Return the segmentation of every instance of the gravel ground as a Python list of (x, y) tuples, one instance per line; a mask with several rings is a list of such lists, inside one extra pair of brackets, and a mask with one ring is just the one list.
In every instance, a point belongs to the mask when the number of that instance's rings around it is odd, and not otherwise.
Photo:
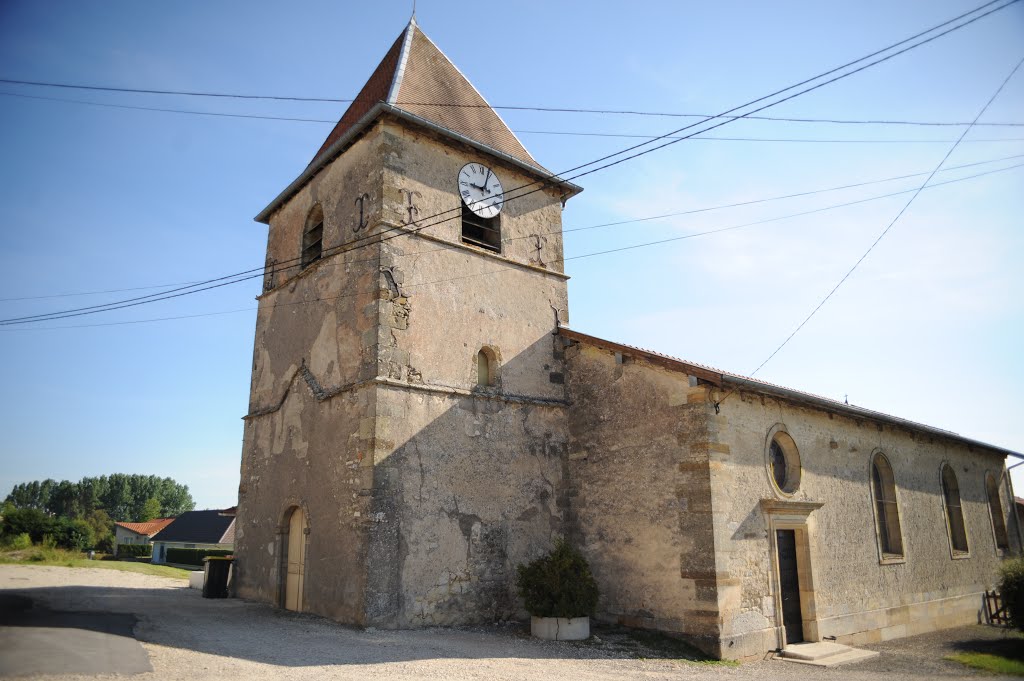
[[(972, 678), (976, 673), (941, 659), (961, 641), (1000, 637), (1002, 632), (986, 627), (969, 627), (872, 646), (883, 654), (877, 660), (828, 670), (772, 660), (732, 666), (646, 658), (644, 648), (623, 646), (611, 641), (576, 643), (543, 642), (529, 638), (519, 625), (474, 628), (397, 631), (359, 630), (317, 617), (280, 611), (268, 606), (236, 600), (203, 599), (198, 591), (185, 588), (180, 580), (100, 569), (0, 565), (0, 591), (21, 594), (52, 610), (130, 613), (139, 618), (134, 633), (148, 654), (154, 671), (133, 677), (140, 679), (336, 679), (399, 679), (513, 679), (524, 681), (559, 678), (592, 679), (718, 679), (876, 681), (895, 679)], [(99, 677), (59, 676), (63, 679)]]

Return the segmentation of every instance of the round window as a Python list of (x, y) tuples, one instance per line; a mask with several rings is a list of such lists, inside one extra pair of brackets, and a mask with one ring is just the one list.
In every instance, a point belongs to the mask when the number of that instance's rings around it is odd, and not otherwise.
[(768, 447), (767, 456), (767, 463), (771, 479), (779, 491), (785, 494), (791, 494), (796, 492), (800, 483), (801, 471), (799, 453), (794, 441), (785, 431), (780, 430), (773, 434)]

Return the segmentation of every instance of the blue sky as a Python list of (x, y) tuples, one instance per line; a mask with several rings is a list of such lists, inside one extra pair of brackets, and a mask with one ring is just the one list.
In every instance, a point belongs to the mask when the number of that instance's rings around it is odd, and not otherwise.
[[(0, 266), (6, 274), (0, 310), (4, 318), (96, 304), (159, 290), (23, 300), (17, 298), (194, 282), (262, 265), (267, 229), (251, 219), (306, 166), (332, 124), (205, 116), (93, 106), (24, 96), (209, 112), (337, 120), (345, 105), (87, 92), (0, 84)], [(1024, 323), (1023, 169), (1010, 169), (925, 191), (849, 280), (757, 377), (944, 428), (1024, 452), (1024, 360), (1019, 349)], [(475, 6), (420, 0), (418, 23), (493, 104), (689, 113), (718, 112), (873, 51), (975, 7), (979, 2), (932, 1), (835, 3), (524, 2)], [(243, 415), (247, 407), (257, 280), (171, 301), (0, 331), (1, 495), (19, 481), (125, 472), (168, 475), (189, 486), (200, 508), (231, 506), (236, 498)], [(29, 3), (0, 3), (0, 78), (142, 88), (352, 98), (408, 20), (411, 3), (198, 3)], [(864, 252), (907, 201), (906, 194), (654, 247), (568, 261), (573, 328), (747, 375), (775, 349)], [(579, 180), (586, 190), (563, 213), (569, 229), (931, 171), (964, 127), (739, 121), (706, 135), (742, 140), (690, 140)], [(911, 52), (763, 113), (781, 117), (970, 122), (1024, 53), (1024, 7), (1017, 5)], [(797, 213), (916, 187), (913, 178), (841, 191), (566, 234), (566, 257)], [(635, 143), (636, 139), (546, 133), (663, 134), (692, 118), (500, 111), (537, 160), (556, 172)], [(1024, 127), (978, 126), (947, 162), (958, 166), (1024, 154)], [(1016, 74), (981, 122), (1024, 122), (1024, 73)], [(939, 174), (937, 182), (1011, 167), (1019, 158)], [(1013, 479), (1024, 497), (1024, 465)]]

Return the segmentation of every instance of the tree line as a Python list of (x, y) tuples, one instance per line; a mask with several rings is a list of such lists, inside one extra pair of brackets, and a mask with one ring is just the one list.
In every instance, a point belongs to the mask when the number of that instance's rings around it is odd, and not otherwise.
[(152, 475), (128, 474), (113, 474), (108, 476), (84, 477), (79, 482), (47, 480), (22, 483), (15, 486), (4, 501), (19, 509), (36, 509), (57, 517), (83, 518), (98, 510), (104, 510), (114, 520), (128, 522), (142, 522), (160, 517), (172, 517), (194, 509), (195, 504), (186, 485), (182, 485), (170, 478), (162, 478)]
[(114, 474), (109, 476), (87, 477), (78, 482), (46, 480), (17, 484), (5, 499), (0, 524), (0, 542), (8, 548), (26, 548), (33, 543), (53, 545), (75, 550), (94, 548), (108, 551), (113, 547), (114, 521), (143, 522), (162, 517), (174, 517), (193, 509), (195, 505), (187, 486), (179, 484), (172, 479), (134, 474)]

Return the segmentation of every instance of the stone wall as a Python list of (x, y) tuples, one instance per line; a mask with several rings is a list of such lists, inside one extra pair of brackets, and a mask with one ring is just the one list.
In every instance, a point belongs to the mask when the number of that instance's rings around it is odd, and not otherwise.
[(571, 439), (569, 475), (571, 482), (571, 534), (589, 561), (602, 593), (599, 604), (599, 617), (624, 624), (682, 634), (708, 652), (718, 654), (719, 620), (709, 463), (708, 408), (704, 400), (706, 389), (687, 376), (612, 350), (577, 343), (568, 348)]
[[(553, 332), (558, 320), (567, 321), (567, 293), (561, 258), (561, 193), (553, 186), (536, 185), (520, 168), (385, 117), (271, 216), (268, 250), (275, 271), (267, 275), (257, 323), (251, 400), (243, 454), (238, 526), (238, 594), (279, 604), (288, 508), (304, 508), (309, 522), (303, 609), (345, 621), (391, 627), (468, 623), (517, 615), (514, 584), (515, 566), (549, 549), (560, 531), (565, 500), (564, 470), (568, 442), (562, 345)], [(468, 162), (483, 162), (495, 171), (507, 192), (523, 186), (539, 190), (505, 205), (500, 218), (503, 241), (499, 254), (462, 243), (458, 172)], [(300, 273), (295, 265), (307, 216), (319, 204), (324, 214), (324, 258)], [(483, 348), (493, 360), (493, 384), (477, 386), (477, 354)]]
[[(516, 615), (515, 566), (548, 550), (560, 532), (564, 500), (564, 467), (568, 437), (565, 423), (564, 374), (561, 341), (553, 335), (557, 319), (567, 319), (566, 277), (561, 273), (560, 198), (550, 187), (505, 205), (500, 217), (503, 243), (499, 254), (461, 243), (461, 205), (457, 190), (457, 173), (466, 162), (484, 162), (494, 170), (506, 190), (532, 183), (532, 178), (513, 166), (396, 123), (384, 124), (384, 220), (404, 235), (382, 243), (382, 263), (390, 286), (380, 309), (378, 384), (374, 464), (376, 469), (368, 617), (379, 626), (451, 625), (503, 619)], [(493, 360), (493, 385), (478, 386), (477, 354), (485, 348)]]
[[(774, 530), (794, 529), (797, 545), (804, 636), (807, 641), (830, 636), (851, 644), (873, 642), (978, 621), (982, 591), (992, 586), (1004, 551), (997, 550), (985, 488), (985, 474), (1001, 475), (1004, 459), (999, 452), (877, 420), (844, 416), (841, 407), (831, 410), (762, 393), (731, 390), (727, 379), (669, 359), (566, 331), (570, 408), (569, 499), (568, 531), (589, 559), (602, 592), (598, 616), (628, 625), (681, 634), (711, 654), (732, 659), (755, 658), (783, 644)], [(894, 470), (904, 556), (882, 556), (869, 482), (871, 456), (882, 451)], [(959, 481), (969, 547), (965, 556), (951, 552), (940, 482), (940, 465), (952, 464)], [(798, 449), (801, 467), (800, 486), (788, 495), (772, 482), (767, 454), (772, 435), (789, 434)], [(1000, 488), (1011, 544), (1007, 556), (1021, 552), (1007, 487)]]
[[(374, 486), (373, 449), (377, 365), (379, 301), (388, 290), (379, 270), (379, 245), (372, 244), (347, 253), (335, 252), (301, 271), (295, 266), (306, 216), (318, 202), (324, 209), (324, 249), (358, 239), (362, 230), (353, 230), (354, 192), (364, 190), (380, 204), (380, 166), (374, 160), (380, 138), (370, 133), (312, 180), (271, 218), (268, 240), (268, 256), (280, 265), (265, 277), (266, 292), (260, 299), (256, 327), (251, 395), (244, 436), (236, 538), (238, 558), (236, 588), (240, 596), (282, 605), (283, 562), (290, 509), (298, 506), (306, 513), (309, 529), (306, 541), (305, 610), (357, 624), (364, 621), (368, 526)], [(368, 201), (369, 215), (380, 215)]]
[[(982, 592), (994, 584), (1002, 552), (996, 549), (985, 489), (985, 473), (1001, 474), (1003, 455), (942, 437), (866, 419), (860, 419), (755, 393), (736, 392), (721, 404), (721, 414), (713, 419), (721, 447), (712, 456), (716, 546), (719, 573), (739, 582), (723, 609), (723, 641), (742, 657), (781, 644), (773, 584), (777, 578), (768, 520), (762, 500), (821, 503), (821, 507), (810, 512), (806, 536), (809, 564), (801, 566), (802, 593), (806, 638), (836, 636), (840, 642), (865, 643), (978, 621)], [(870, 485), (870, 463), (875, 452), (882, 452), (891, 464), (895, 481), (904, 552), (903, 558), (884, 557), (880, 551)], [(770, 432), (782, 426), (798, 446), (802, 472), (799, 488), (793, 495), (783, 495), (771, 480), (766, 455)], [(969, 546), (968, 555), (952, 556), (940, 483), (940, 465), (950, 463), (958, 477)], [(1021, 550), (1009, 514), (1009, 496), (1003, 487), (1003, 506), (1012, 543), (1010, 554)]]

